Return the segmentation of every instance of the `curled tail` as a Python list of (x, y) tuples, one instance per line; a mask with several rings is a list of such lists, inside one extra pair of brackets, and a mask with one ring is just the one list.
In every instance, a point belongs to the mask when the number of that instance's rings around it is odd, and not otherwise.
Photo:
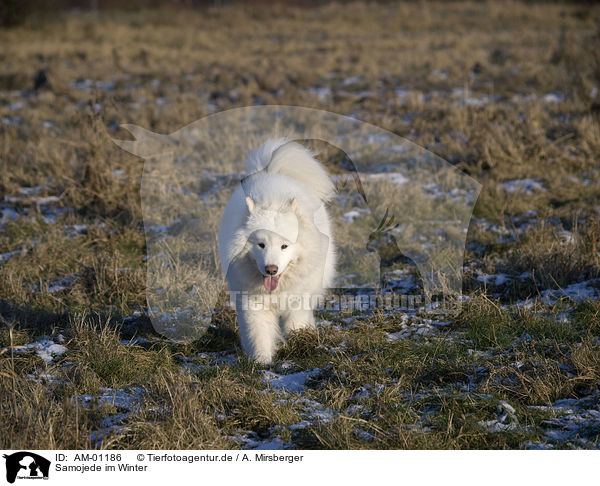
[(292, 178), (302, 183), (315, 193), (321, 201), (327, 202), (333, 197), (335, 190), (334, 186), (329, 175), (321, 163), (314, 158), (315, 154), (297, 142), (288, 141), (284, 138), (269, 140), (256, 149), (250, 152), (246, 161), (247, 170), (252, 173), (263, 170), (270, 174), (281, 174)]

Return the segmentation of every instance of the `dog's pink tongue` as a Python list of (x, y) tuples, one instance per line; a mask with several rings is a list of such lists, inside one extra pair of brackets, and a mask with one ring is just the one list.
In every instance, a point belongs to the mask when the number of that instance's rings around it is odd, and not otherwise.
[(264, 285), (267, 291), (274, 291), (276, 288), (278, 284), (279, 276), (265, 276), (264, 279)]

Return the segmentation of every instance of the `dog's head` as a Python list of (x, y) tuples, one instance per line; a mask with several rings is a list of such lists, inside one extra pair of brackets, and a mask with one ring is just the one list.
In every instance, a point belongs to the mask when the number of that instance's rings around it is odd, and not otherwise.
[(298, 221), (295, 210), (296, 206), (293, 200), (279, 208), (262, 208), (256, 205), (252, 199), (246, 198), (249, 216), (246, 226), (251, 232), (248, 239), (249, 249), (248, 254), (255, 261), (258, 270), (263, 277), (266, 290), (273, 291), (277, 288), (281, 276), (291, 262), (297, 259), (299, 252), (299, 245), (297, 241), (298, 233)]

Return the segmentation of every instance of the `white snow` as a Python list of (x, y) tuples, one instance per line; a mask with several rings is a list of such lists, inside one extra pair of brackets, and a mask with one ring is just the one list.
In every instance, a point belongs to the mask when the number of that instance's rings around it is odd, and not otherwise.
[(52, 282), (48, 285), (48, 292), (52, 293), (61, 291), (70, 288), (75, 282), (78, 276), (77, 274), (73, 274), (61, 278), (56, 280)]
[(343, 80), (342, 83), (343, 86), (347, 86), (360, 83), (361, 81), (361, 77), (359, 76), (352, 76), (354, 77), (350, 77)]
[(428, 336), (437, 333), (439, 328), (447, 326), (451, 323), (447, 322), (442, 322), (424, 318), (419, 318), (412, 321), (409, 320), (407, 315), (403, 315), (401, 326), (402, 330), (392, 333), (385, 332), (387, 342), (395, 342), (395, 341)]
[(61, 379), (56, 376), (56, 375), (48, 373), (40, 373), (38, 374), (27, 374), (27, 378), (37, 383), (50, 384), (61, 384), (65, 381)]
[(96, 396), (85, 394), (78, 397), (82, 404), (88, 407), (95, 402), (100, 406), (107, 404), (116, 406), (118, 408), (129, 410), (133, 410), (138, 406), (143, 393), (143, 389), (139, 387), (130, 387), (122, 389), (104, 388), (100, 388), (100, 395)]
[(545, 192), (545, 188), (539, 180), (540, 179), (529, 178), (520, 179), (507, 181), (499, 185), (502, 189), (509, 193), (513, 193), (520, 192), (529, 195), (533, 194), (535, 192)]
[(385, 181), (393, 183), (399, 185), (403, 185), (410, 181), (410, 180), (401, 173), (397, 172), (385, 172), (387, 173), (369, 174), (361, 174), (362, 179), (367, 182), (376, 182)]
[(566, 297), (576, 301), (596, 299), (600, 297), (600, 278), (572, 284), (563, 289), (547, 289), (542, 292), (542, 301), (548, 304), (553, 304), (561, 298)]
[(0, 263), (3, 263), (12, 257), (16, 255), (25, 253), (27, 251), (23, 249), (19, 249), (21, 250), (16, 250), (0, 254)]
[(396, 145), (387, 146), (382, 148), (381, 151), (385, 153), (401, 153), (406, 152), (407, 148), (405, 145), (396, 144)]
[(430, 75), (432, 78), (436, 78), (441, 80), (445, 80), (448, 79), (448, 71), (440, 69), (436, 69), (436, 70), (431, 71)]
[(355, 208), (350, 211), (345, 213), (342, 217), (342, 218), (345, 222), (350, 223), (354, 221), (355, 219), (359, 218), (364, 214), (369, 214), (369, 210), (364, 209), (360, 208)]
[(317, 421), (325, 423), (329, 423), (333, 421), (337, 414), (334, 410), (325, 407), (317, 401), (304, 398), (300, 398), (294, 402), (304, 407), (304, 411), (302, 412), (302, 416), (309, 421)]
[(367, 431), (366, 431), (362, 429), (356, 428), (352, 430), (360, 442), (361, 441), (370, 441), (374, 439), (373, 435)]
[(291, 425), (288, 428), (292, 430), (300, 430), (305, 428), (310, 425), (311, 425), (310, 421), (306, 420), (303, 420), (299, 422)]
[(499, 286), (504, 285), (512, 279), (508, 275), (503, 273), (493, 274), (489, 274), (481, 273), (477, 278), (478, 281), (483, 283), (487, 285), (488, 284)]
[(325, 101), (331, 94), (331, 88), (327, 87), (312, 87), (308, 89), (309, 92), (315, 94), (320, 101)]
[(395, 91), (396, 96), (401, 99), (404, 100), (408, 98), (411, 95), (412, 91), (407, 89), (401, 88), (396, 88)]
[(483, 106), (492, 102), (493, 100), (492, 98), (486, 95), (483, 96), (478, 98), (476, 97), (466, 97), (461, 99), (461, 104), (467, 106)]
[[(235, 435), (230, 438), (242, 444), (242, 449), (247, 450), (277, 450), (292, 449), (293, 445), (287, 442), (284, 442), (281, 438), (276, 435), (262, 440), (254, 431), (240, 431)], [(269, 430), (272, 434), (276, 434), (280, 428), (277, 427), (273, 427)]]
[(147, 230), (152, 231), (157, 233), (161, 233), (169, 231), (168, 230), (169, 226), (165, 225), (151, 225), (146, 227)]
[(18, 352), (22, 350), (34, 350), (38, 356), (48, 364), (50, 364), (56, 356), (59, 356), (65, 353), (67, 349), (64, 345), (55, 343), (55, 342), (49, 339), (40, 339), (39, 341), (27, 344), (20, 348), (14, 349)]
[(319, 374), (321, 370), (317, 368), (314, 369), (285, 375), (281, 375), (270, 371), (263, 371), (264, 375), (263, 380), (270, 388), (281, 391), (299, 393), (303, 391), (306, 381), (310, 378)]
[(285, 448), (285, 443), (278, 437), (276, 437), (259, 443), (254, 447), (251, 448), (254, 450), (281, 450)]
[(2, 123), (8, 125), (16, 125), (20, 124), (23, 120), (23, 118), (19, 116), (11, 117), (12, 116), (7, 116), (2, 118)]
[(49, 196), (45, 197), (42, 197), (34, 199), (36, 203), (40, 205), (46, 205), (59, 202), (61, 198), (57, 196)]
[(555, 412), (556, 416), (544, 422), (544, 437), (550, 443), (534, 443), (528, 445), (532, 448), (552, 448), (554, 443), (561, 443), (570, 442), (577, 447), (592, 448), (598, 448), (598, 436), (597, 431), (600, 427), (600, 410), (598, 410), (598, 391), (589, 396), (581, 398), (561, 399), (556, 401), (550, 406), (530, 406), (529, 408)]
[(558, 92), (553, 92), (555, 93), (550, 93), (546, 94), (543, 98), (544, 101), (548, 103), (557, 103), (563, 101), (565, 97), (564, 96), (563, 94)]
[(10, 208), (2, 208), (1, 210), (0, 208), (1, 215), (0, 220), (0, 224), (4, 224), (18, 219), (19, 215), (14, 209)]
[(373, 391), (376, 395), (381, 393), (384, 388), (384, 384), (377, 383), (374, 385), (366, 384), (357, 388), (352, 398), (356, 400), (360, 399), (369, 398)]

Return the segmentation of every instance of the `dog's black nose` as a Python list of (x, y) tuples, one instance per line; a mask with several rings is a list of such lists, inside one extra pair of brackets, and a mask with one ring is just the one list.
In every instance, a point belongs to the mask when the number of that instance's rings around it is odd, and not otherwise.
[(269, 275), (274, 275), (277, 273), (278, 269), (279, 268), (275, 265), (266, 265), (265, 268), (266, 273)]

